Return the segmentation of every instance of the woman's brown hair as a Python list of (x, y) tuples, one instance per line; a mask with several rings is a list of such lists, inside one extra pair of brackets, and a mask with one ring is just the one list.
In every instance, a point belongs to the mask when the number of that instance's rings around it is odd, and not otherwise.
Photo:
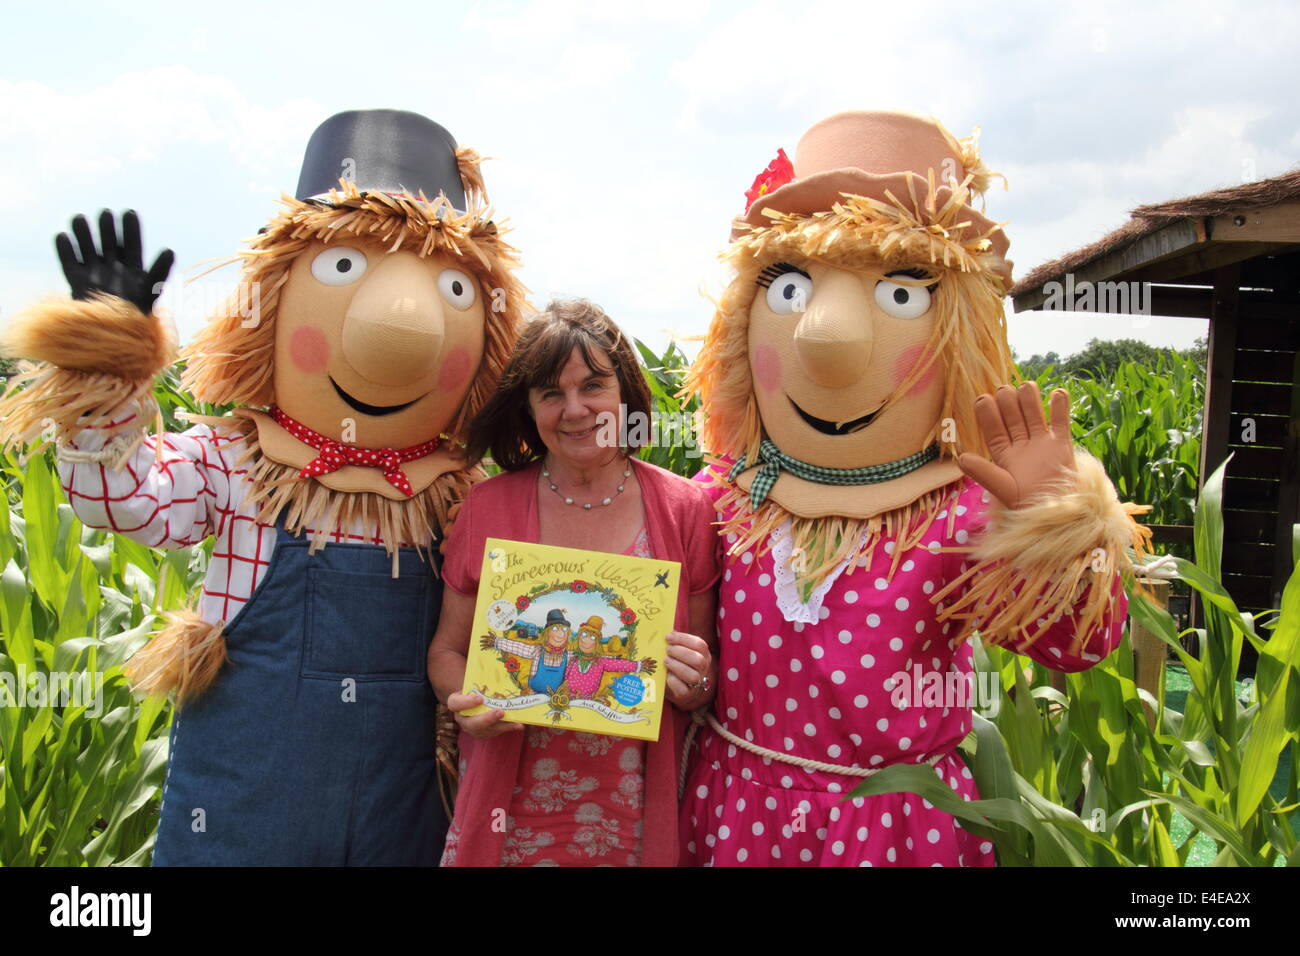
[(629, 340), (603, 310), (584, 299), (555, 300), (526, 324), (502, 375), (496, 392), (489, 398), (471, 424), (467, 444), (470, 461), (489, 453), (496, 464), (506, 471), (519, 471), (547, 453), (529, 409), (529, 389), (554, 385), (576, 347), (590, 371), (597, 373), (613, 372), (619, 384), (622, 401), (629, 417), (639, 411), (649, 421), (651, 410), (650, 392)]

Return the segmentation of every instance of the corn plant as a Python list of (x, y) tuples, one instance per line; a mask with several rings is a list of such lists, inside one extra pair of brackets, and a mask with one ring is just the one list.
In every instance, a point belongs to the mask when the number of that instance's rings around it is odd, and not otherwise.
[[(1043, 668), (1006, 650), (976, 646), (976, 669), (998, 675), (1001, 692), (992, 721), (975, 714), (973, 730), (962, 745), (983, 798), (964, 803), (926, 766), (894, 766), (874, 775), (852, 795), (914, 791), (958, 818), (964, 827), (993, 841), (1002, 865), (1185, 865), (1196, 838), (1209, 839), (1215, 847), (1214, 865), (1247, 866), (1300, 865), (1296, 826), (1300, 721), (1300, 563), (1289, 580), (1270, 637), (1264, 639), (1254, 617), (1240, 612), (1221, 584), (1223, 466), (1206, 482), (1195, 513), (1196, 562), (1175, 558), (1180, 578), (1200, 593), (1208, 610), (1205, 628), (1195, 629), (1197, 654), (1185, 649), (1171, 617), (1128, 583), (1132, 617), (1162, 638), (1185, 666), (1193, 685), (1181, 714), (1166, 705), (1163, 689), (1154, 697), (1134, 684), (1129, 641), (1091, 670), (1067, 676), (1065, 693), (1052, 687)], [(1239, 700), (1234, 678), (1244, 640), (1256, 647), (1260, 662), (1251, 700)], [(1188, 836), (1177, 846), (1172, 835), (1176, 813), (1186, 820)], [(1155, 728), (1148, 725), (1144, 702), (1155, 712)]]
[(34, 455), (23, 470), (13, 454), (0, 459), (8, 497), (0, 513), (0, 781), (0, 863), (7, 865), (79, 865), (140, 864), (148, 861), (156, 829), (159, 791), (165, 770), (170, 707), (160, 699), (136, 701), (123, 681), (123, 665), (157, 625), (157, 610), (182, 606), (200, 581), (210, 552), (202, 547), (163, 553), (124, 538), (85, 528), (71, 512), (47, 455)]
[(1156, 524), (1191, 524), (1196, 501), (1204, 398), (1204, 371), (1194, 359), (1165, 352), (1152, 368), (1129, 360), (1120, 364), (1111, 378), (1091, 377), (1082, 373), (1068, 377), (1052, 366), (1035, 378), (1044, 394), (1057, 386), (1070, 391), (1073, 440), (1101, 461), (1122, 499), (1154, 506), (1144, 520)]
[(684, 402), (679, 395), (688, 361), (675, 342), (671, 342), (661, 357), (639, 340), (634, 340), (643, 364), (643, 373), (650, 390), (657, 427), (652, 436), (654, 440), (639, 453), (642, 459), (686, 477), (692, 476), (704, 466), (694, 426), (699, 406), (699, 396), (691, 396)]

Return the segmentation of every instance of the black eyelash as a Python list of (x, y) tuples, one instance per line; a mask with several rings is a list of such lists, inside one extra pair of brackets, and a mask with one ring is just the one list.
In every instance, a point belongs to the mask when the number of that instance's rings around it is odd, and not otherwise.
[[(919, 280), (926, 280), (934, 277), (931, 273), (924, 269), (917, 267), (903, 270), (896, 270), (887, 274), (886, 278), (894, 276), (905, 276)], [(926, 287), (929, 292), (933, 293), (939, 283), (936, 278), (936, 281)]]
[(795, 272), (811, 280), (810, 275), (804, 270), (789, 263), (781, 262), (770, 265), (761, 270), (755, 284), (762, 288), (770, 287), (771, 282), (781, 275), (790, 272)]

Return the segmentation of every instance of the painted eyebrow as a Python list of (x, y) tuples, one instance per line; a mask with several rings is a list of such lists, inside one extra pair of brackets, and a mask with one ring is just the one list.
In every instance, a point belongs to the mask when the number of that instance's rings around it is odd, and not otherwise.
[(809, 273), (804, 269), (787, 262), (778, 262), (769, 265), (762, 269), (756, 279), (756, 283), (759, 287), (768, 288), (775, 279), (784, 273), (795, 272), (811, 280)]
[(902, 276), (922, 281), (933, 280), (930, 284), (926, 286), (927, 291), (933, 292), (939, 283), (938, 277), (921, 267), (915, 267), (907, 269), (891, 271), (885, 275), (886, 279), (898, 276)]

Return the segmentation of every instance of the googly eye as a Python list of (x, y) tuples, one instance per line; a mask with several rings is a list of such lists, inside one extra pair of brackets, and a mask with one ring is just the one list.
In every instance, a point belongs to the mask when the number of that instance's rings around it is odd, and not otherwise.
[(883, 278), (875, 286), (875, 301), (879, 308), (889, 316), (900, 319), (912, 319), (920, 317), (929, 311), (932, 299), (929, 289), (919, 285), (906, 285)]
[(476, 286), (473, 280), (464, 272), (454, 269), (446, 269), (439, 274), (438, 281), (438, 287), (441, 294), (448, 303), (458, 310), (468, 309), (474, 302), (476, 298)]
[(329, 248), (317, 255), (311, 266), (312, 275), (321, 283), (331, 286), (343, 286), (351, 284), (360, 279), (366, 271), (368, 263), (365, 254), (354, 248), (341, 246)]
[(767, 304), (774, 313), (785, 315), (805, 312), (813, 291), (813, 283), (809, 276), (799, 271), (789, 271), (781, 274), (772, 280), (767, 290)]

